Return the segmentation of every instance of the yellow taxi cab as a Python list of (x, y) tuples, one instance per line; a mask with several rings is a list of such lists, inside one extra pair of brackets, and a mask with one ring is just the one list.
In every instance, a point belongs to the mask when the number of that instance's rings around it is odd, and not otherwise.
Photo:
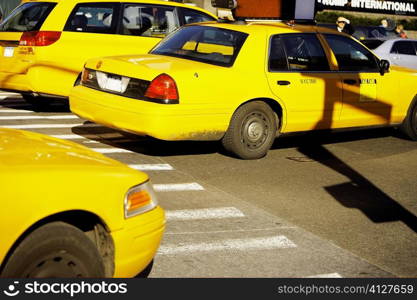
[(20, 92), (28, 102), (35, 104), (49, 96), (58, 97), (67, 97), (71, 89), (77, 81), (86, 60), (91, 57), (137, 53), (146, 53), (151, 49), (167, 34), (184, 24), (212, 20), (216, 18), (213, 14), (200, 8), (174, 2), (147, 0), (130, 0), (126, 1), (100, 0), (26, 0), (0, 23), (0, 89)]
[(417, 140), (417, 73), (409, 69), (389, 66), (387, 61), (381, 60), (362, 44), (349, 36), (329, 29), (308, 25), (257, 22), (241, 24), (207, 22), (203, 24), (187, 25), (165, 39), (147, 55), (133, 55), (91, 59), (86, 63), (82, 78), (82, 85), (75, 87), (70, 96), (70, 107), (75, 114), (99, 124), (165, 140), (222, 140), (225, 149), (244, 159), (256, 159), (265, 156), (277, 136), (281, 134), (314, 130), (375, 126), (401, 125), (410, 138)]
[(80, 145), (35, 133), (10, 129), (0, 129), (0, 201), (2, 209), (0, 211), (0, 277), (15, 278), (104, 277), (132, 277), (149, 270), (162, 237), (165, 225), (164, 210), (159, 206), (148, 176)]

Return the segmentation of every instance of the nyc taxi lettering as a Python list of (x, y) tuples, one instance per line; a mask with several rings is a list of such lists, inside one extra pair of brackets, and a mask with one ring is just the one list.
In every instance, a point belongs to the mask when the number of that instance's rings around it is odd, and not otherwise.
[(317, 80), (315, 79), (300, 79), (301, 84), (313, 84), (317, 83)]
[(377, 84), (377, 80), (375, 79), (360, 79), (359, 82), (361, 84)]

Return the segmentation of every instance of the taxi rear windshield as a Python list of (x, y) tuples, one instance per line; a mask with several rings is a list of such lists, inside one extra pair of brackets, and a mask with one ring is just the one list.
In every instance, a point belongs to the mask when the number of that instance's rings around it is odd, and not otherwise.
[(177, 57), (216, 65), (228, 67), (232, 66), (236, 58), (248, 35), (244, 33), (235, 31), (212, 27), (204, 26), (189, 26), (180, 29), (151, 51), (152, 54), (156, 54)]
[(45, 20), (54, 7), (55, 7), (56, 3), (46, 2), (32, 2), (30, 3), (26, 3), (21, 5), (14, 10), (12, 12), (8, 17), (7, 16), (1, 24), (0, 22), (0, 31), (7, 32), (20, 32), (35, 31), (39, 30)]

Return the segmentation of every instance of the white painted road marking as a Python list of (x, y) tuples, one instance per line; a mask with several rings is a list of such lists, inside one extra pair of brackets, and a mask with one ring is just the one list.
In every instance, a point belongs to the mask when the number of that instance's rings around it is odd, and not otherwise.
[(26, 120), (45, 119), (51, 120), (68, 119), (79, 119), (77, 116), (73, 115), (64, 115), (60, 116), (0, 116), (0, 120)]
[(124, 153), (134, 153), (134, 152), (129, 150), (118, 148), (90, 148), (91, 150), (104, 154)]
[(129, 167), (130, 167), (137, 170), (146, 171), (158, 171), (173, 170), (173, 167), (168, 164), (130, 164)]
[(197, 243), (191, 244), (181, 243), (178, 245), (162, 245), (159, 249), (158, 254), (161, 255), (188, 254), (194, 252), (203, 252), (222, 251), (239, 250), (243, 251), (254, 250), (265, 250), (278, 249), (295, 248), (298, 246), (282, 234), (280, 236), (256, 238), (236, 239), (231, 239), (219, 241), (211, 243)]
[(305, 277), (308, 278), (342, 278), (342, 276), (338, 273), (331, 273), (327, 274), (322, 274), (311, 276)]
[(185, 220), (193, 220), (216, 219), (237, 218), (246, 217), (241, 211), (236, 208), (232, 207), (225, 207), (223, 208), (196, 209), (185, 210), (165, 211), (167, 220), (171, 221), (178, 220), (184, 221)]
[(0, 109), (0, 113), (34, 113), (33, 111), (27, 110), (14, 110), (16, 109), (10, 110), (4, 109)]
[(82, 136), (80, 135), (72, 134), (56, 135), (52, 135), (52, 136), (57, 138), (70, 140), (77, 139), (86, 139), (84, 138), (91, 139), (106, 139), (117, 138), (121, 137), (121, 135), (117, 133), (103, 133), (101, 134), (86, 134)]
[(153, 186), (155, 190), (156, 191), (160, 192), (179, 191), (200, 191), (205, 189), (202, 186), (197, 183), (183, 183), (181, 184), (154, 184)]
[(68, 135), (63, 134), (65, 135), (50, 135), (53, 137), (61, 139), (84, 139), (85, 137), (83, 136), (71, 134), (66, 134)]
[(75, 124), (33, 124), (13, 125), (1, 125), (0, 127), (2, 128), (23, 129), (40, 129), (59, 128), (71, 128), (76, 126), (89, 127), (102, 127), (101, 125), (92, 123), (86, 124), (81, 123), (77, 123)]

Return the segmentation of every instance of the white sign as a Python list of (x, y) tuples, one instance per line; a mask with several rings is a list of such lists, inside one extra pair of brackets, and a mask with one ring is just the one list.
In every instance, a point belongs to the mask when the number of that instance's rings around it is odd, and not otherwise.
[(361, 10), (361, 9), (370, 10), (374, 10), (383, 12), (384, 11), (390, 11), (398, 13), (402, 13), (415, 14), (416, 12), (416, 8), (415, 3), (410, 2), (394, 1), (369, 0), (368, 0), (316, 0), (325, 6), (335, 7), (356, 9)]

